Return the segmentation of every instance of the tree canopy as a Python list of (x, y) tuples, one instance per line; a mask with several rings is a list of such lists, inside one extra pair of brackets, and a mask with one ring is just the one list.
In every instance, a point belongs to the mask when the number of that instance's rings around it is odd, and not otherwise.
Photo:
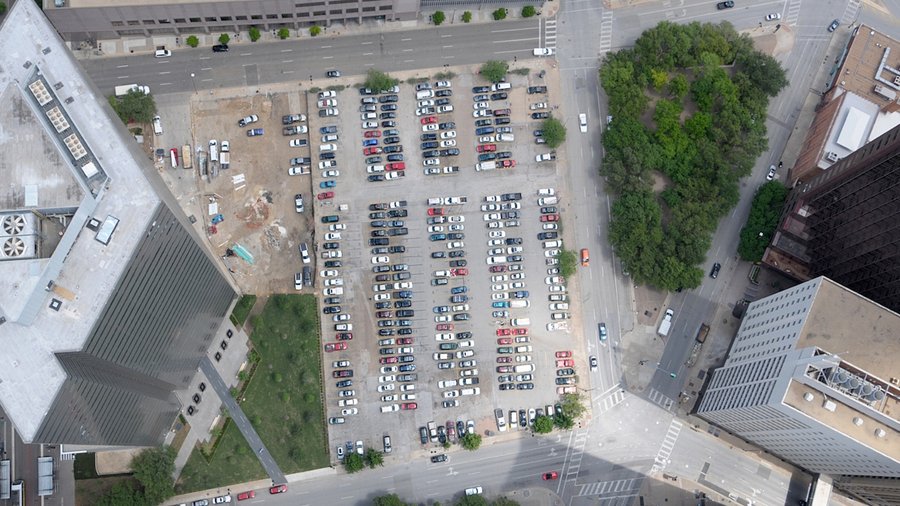
[(784, 203), (788, 194), (788, 189), (777, 181), (769, 181), (761, 186), (757, 191), (753, 200), (747, 222), (741, 231), (738, 252), (743, 260), (755, 262), (761, 260), (766, 248), (771, 240), (781, 215)]
[(110, 96), (109, 101), (111, 106), (123, 122), (127, 124), (131, 122), (148, 123), (151, 121), (157, 110), (153, 97), (140, 91), (130, 90), (127, 94), (121, 97)]
[(365, 468), (365, 463), (363, 458), (364, 457), (355, 452), (349, 452), (345, 457), (343, 462), (346, 471), (351, 474), (357, 472)]
[(704, 273), (697, 267), (703, 262), (718, 220), (739, 201), (738, 180), (750, 173), (756, 159), (767, 147), (765, 121), (768, 100), (788, 84), (783, 70), (775, 59), (754, 50), (748, 36), (738, 34), (729, 23), (713, 24), (692, 23), (685, 25), (663, 22), (642, 34), (633, 47), (607, 55), (599, 74), (609, 100), (609, 113), (614, 119), (602, 136), (605, 153), (602, 170), (611, 193), (615, 194), (609, 236), (615, 251), (636, 281), (671, 290), (698, 286)]
[(549, 147), (554, 149), (560, 146), (566, 139), (566, 129), (562, 122), (560, 122), (556, 117), (551, 117), (544, 120), (541, 125), (542, 135)]
[(432, 21), (436, 26), (440, 25), (445, 21), (446, 17), (445, 13), (444, 12), (439, 10), (439, 11), (434, 12), (432, 15)]
[(459, 438), (460, 443), (464, 449), (472, 451), (477, 450), (480, 446), (482, 442), (482, 435), (475, 433), (467, 433)]
[(495, 60), (491, 60), (484, 63), (478, 72), (482, 77), (491, 82), (499, 82), (504, 79), (508, 70), (508, 63), (504, 61)]
[(367, 73), (365, 82), (364, 82), (363, 87), (368, 88), (377, 92), (385, 91), (398, 84), (399, 84), (399, 80), (392, 77), (386, 73), (375, 69), (369, 69)]
[(533, 429), (534, 433), (543, 434), (550, 433), (554, 427), (553, 419), (549, 416), (540, 415), (542, 416), (537, 416), (534, 422)]

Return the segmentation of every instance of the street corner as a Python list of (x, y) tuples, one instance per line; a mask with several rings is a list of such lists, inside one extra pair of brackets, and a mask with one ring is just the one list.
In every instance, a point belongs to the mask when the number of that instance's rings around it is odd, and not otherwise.
[(515, 490), (511, 492), (501, 495), (509, 499), (517, 501), (522, 506), (563, 506), (565, 503), (561, 497), (551, 490), (545, 488), (535, 487)]

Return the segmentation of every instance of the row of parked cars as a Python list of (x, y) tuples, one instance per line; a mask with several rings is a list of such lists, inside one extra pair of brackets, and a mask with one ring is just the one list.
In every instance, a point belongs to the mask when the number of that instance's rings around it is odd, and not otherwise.
[[(431, 265), (439, 267), (432, 272), (431, 285), (435, 287), (448, 287), (447, 303), (440, 303), (432, 308), (435, 325), (435, 338), (437, 349), (432, 356), (436, 363), (439, 371), (449, 371), (453, 377), (438, 380), (437, 385), (441, 392), (443, 408), (459, 407), (461, 397), (481, 394), (474, 348), (474, 336), (471, 331), (458, 328), (467, 325), (471, 318), (468, 289), (464, 282), (469, 273), (465, 248), (465, 217), (455, 211), (469, 200), (464, 196), (453, 197), (437, 197), (428, 199), (427, 204), (435, 206), (428, 209), (426, 221), (429, 240), (432, 244)], [(439, 434), (439, 438), (447, 437)]]
[(457, 146), (455, 122), (446, 120), (446, 116), (440, 116), (454, 111), (454, 106), (450, 103), (453, 95), (452, 84), (449, 80), (441, 80), (434, 83), (426, 82), (418, 83), (415, 89), (417, 104), (416, 116), (420, 118), (422, 130), (420, 137), (420, 147), (422, 154), (425, 175), (450, 174), (459, 172), (459, 167), (452, 165), (442, 166), (441, 156), (445, 159), (459, 156), (460, 152)]
[(372, 90), (364, 89), (360, 90), (361, 97), (360, 102), (361, 126), (363, 130), (362, 153), (365, 158), (366, 173), (368, 181), (373, 182), (388, 181), (404, 177), (406, 168), (399, 130), (396, 122), (399, 97), (399, 87), (395, 86), (377, 96)]

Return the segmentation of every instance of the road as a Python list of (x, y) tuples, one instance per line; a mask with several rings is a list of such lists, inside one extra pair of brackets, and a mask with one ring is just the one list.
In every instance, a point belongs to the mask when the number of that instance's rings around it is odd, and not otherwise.
[[(629, 284), (607, 241), (610, 201), (597, 170), (603, 157), (599, 140), (607, 113), (597, 73), (603, 52), (630, 46), (643, 30), (665, 19), (681, 23), (729, 21), (739, 30), (765, 29), (758, 26), (766, 14), (777, 11), (794, 33), (793, 49), (779, 57), (792, 84), (771, 101), (768, 119), (769, 150), (760, 157), (752, 175), (741, 182), (739, 204), (721, 221), (713, 239), (705, 270), (715, 261), (722, 262), (722, 272), (716, 281), (706, 277), (700, 287), (674, 295), (669, 300), (677, 314), (657, 372), (644, 390), (677, 400), (690, 343), (699, 325), (744, 289), (745, 279), (734, 279), (736, 245), (754, 193), (770, 164), (777, 164), (811, 88), (822, 88), (815, 80), (834, 39), (824, 28), (836, 16), (846, 28), (852, 21), (879, 20), (878, 13), (856, 11), (856, 2), (839, 12), (795, 0), (743, 6), (718, 12), (710, 2), (688, 1), (669, 6), (653, 2), (611, 11), (590, 0), (564, 1), (555, 19), (484, 25), (455, 25), (424, 30), (388, 31), (377, 36), (353, 36), (237, 47), (228, 55), (185, 50), (166, 60), (152, 60), (147, 56), (85, 61), (85, 67), (100, 89), (135, 82), (149, 85), (158, 93), (305, 80), (336, 67), (346, 73), (373, 67), (388, 71), (476, 63), (489, 59), (530, 55), (531, 47), (556, 47), (564, 100), (561, 109), (570, 132), (564, 149), (569, 165), (569, 193), (581, 247), (591, 249), (591, 267), (578, 269), (584, 305), (583, 332), (591, 353), (599, 355), (602, 366), (592, 376), (593, 419), (591, 425), (549, 440), (526, 437), (511, 443), (489, 445), (474, 453), (454, 451), (449, 464), (431, 464), (423, 457), (396, 464), (389, 457), (385, 468), (305, 482), (281, 497), (264, 498), (278, 504), (316, 504), (337, 498), (343, 503), (362, 503), (380, 493), (395, 492), (411, 502), (458, 495), (467, 487), (481, 485), (488, 495), (530, 486), (546, 486), (561, 494), (566, 504), (626, 503), (635, 498), (646, 477), (661, 472), (676, 473), (720, 490), (766, 504), (782, 504), (800, 498), (801, 491), (786, 470), (766, 469), (754, 455), (733, 450), (710, 434), (697, 432), (655, 404), (622, 391), (621, 335), (636, 329)], [(561, 481), (541, 482), (539, 474), (549, 470), (561, 470)], [(603, 344), (597, 339), (598, 322), (606, 322), (611, 337)], [(588, 133), (578, 133), (577, 114), (588, 114)]]
[(363, 74), (370, 68), (392, 71), (481, 63), (488, 60), (530, 56), (539, 39), (538, 20), (522, 20), (494, 24), (448, 25), (422, 30), (389, 31), (373, 34), (316, 38), (293, 41), (232, 46), (229, 53), (213, 53), (207, 49), (187, 49), (173, 52), (172, 57), (159, 59), (146, 55), (82, 60), (82, 65), (95, 84), (104, 92), (111, 92), (114, 86), (137, 83), (149, 85), (154, 94), (160, 94), (287, 82), (295, 80), (302, 84), (323, 77), (326, 70), (339, 69), (344, 75)]

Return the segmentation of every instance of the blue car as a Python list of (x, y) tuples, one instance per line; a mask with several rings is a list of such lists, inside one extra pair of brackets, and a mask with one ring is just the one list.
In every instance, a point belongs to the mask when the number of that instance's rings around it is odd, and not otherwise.
[(466, 293), (467, 291), (467, 286), (458, 286), (451, 289), (451, 294), (459, 294)]
[(403, 290), (405, 291), (400, 291), (396, 293), (397, 298), (407, 299), (412, 298), (413, 294), (413, 292), (408, 290)]
[(377, 146), (378, 144), (378, 139), (364, 139), (363, 141), (363, 145), (364, 147), (373, 146)]
[(492, 302), (492, 307), (495, 308), (508, 308), (509, 306), (509, 302), (507, 301), (496, 301)]
[(513, 298), (521, 299), (528, 298), (529, 294), (529, 292), (525, 290), (520, 290), (512, 293)]
[(264, 135), (264, 129), (260, 128), (256, 128), (258, 129), (251, 129), (247, 130), (247, 136), (249, 137), (256, 136), (260, 136)]
[(334, 188), (336, 185), (336, 181), (332, 180), (326, 180), (328, 181), (324, 181), (320, 182), (319, 187), (322, 189), (330, 188)]
[(489, 127), (485, 126), (487, 127), (481, 127), (476, 129), (476, 134), (479, 135), (485, 135), (492, 134), (496, 131), (494, 127)]
[(440, 233), (434, 233), (436, 234), (431, 234), (429, 238), (431, 242), (432, 241), (442, 241), (447, 239), (447, 238), (446, 234)]

